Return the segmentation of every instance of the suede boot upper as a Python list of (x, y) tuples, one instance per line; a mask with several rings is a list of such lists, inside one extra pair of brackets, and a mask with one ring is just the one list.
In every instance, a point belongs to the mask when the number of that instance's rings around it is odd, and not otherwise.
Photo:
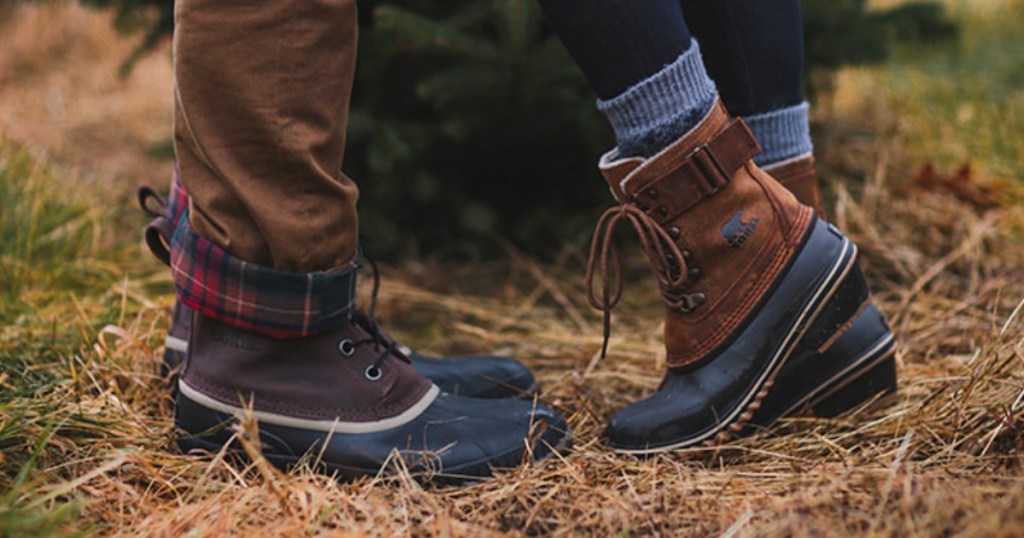
[(658, 275), (659, 288), (666, 303), (665, 344), (670, 368), (693, 363), (727, 341), (765, 294), (792, 256), (812, 221), (813, 211), (797, 202), (792, 194), (750, 162), (759, 146), (741, 120), (732, 120), (720, 102), (695, 129), (652, 158), (615, 160), (614, 151), (603, 158), (600, 166), (615, 196), (625, 205), (640, 210), (654, 226), (647, 225), (655, 239), (646, 242)]
[(363, 423), (396, 417), (421, 403), (428, 405), (433, 385), (414, 370), (403, 356), (388, 349), (384, 339), (376, 339), (354, 322), (335, 330), (301, 338), (280, 340), (236, 328), (198, 314), (193, 321), (189, 358), (180, 379), (185, 391), (191, 389), (224, 404), (239, 407), (251, 404), (255, 411), (306, 420)]
[(813, 208), (820, 217), (826, 218), (826, 213), (821, 197), (818, 177), (813, 156), (809, 156), (786, 161), (764, 168), (765, 172), (768, 173), (795, 195), (798, 201)]

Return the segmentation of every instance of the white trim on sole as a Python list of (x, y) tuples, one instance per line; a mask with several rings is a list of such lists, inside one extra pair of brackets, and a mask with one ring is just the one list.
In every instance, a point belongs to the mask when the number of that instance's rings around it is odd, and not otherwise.
[(187, 353), (188, 348), (188, 344), (187, 340), (175, 337), (168, 335), (165, 339), (165, 348), (174, 351), (183, 353)]
[(827, 302), (827, 297), (835, 292), (845, 276), (856, 264), (857, 247), (849, 239), (844, 237), (841, 251), (823, 283), (815, 292), (795, 321), (780, 345), (776, 349), (767, 367), (754, 385), (754, 389), (749, 391), (732, 411), (706, 432), (695, 437), (669, 445), (653, 448), (635, 449), (613, 448), (614, 452), (621, 454), (646, 455), (669, 452), (688, 448), (713, 438), (736, 421), (737, 417), (744, 412), (756, 394), (760, 392), (767, 380), (776, 374), (809, 327), (808, 318), (814, 319)]
[(270, 412), (254, 410), (250, 411), (237, 406), (227, 404), (206, 395), (189, 386), (183, 380), (179, 380), (179, 390), (181, 395), (202, 406), (238, 417), (245, 416), (248, 412), (260, 422), (279, 426), (330, 433), (353, 434), (364, 434), (384, 431), (402, 426), (417, 418), (431, 405), (442, 391), (434, 384), (420, 400), (401, 414), (381, 420), (365, 422), (349, 422), (337, 420), (317, 420), (292, 417)]

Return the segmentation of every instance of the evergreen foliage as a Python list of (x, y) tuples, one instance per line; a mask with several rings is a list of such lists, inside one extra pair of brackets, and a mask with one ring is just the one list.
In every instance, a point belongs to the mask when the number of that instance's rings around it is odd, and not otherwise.
[(867, 0), (801, 0), (805, 28), (806, 60), (814, 86), (807, 86), (810, 95), (831, 89), (831, 73), (844, 66), (878, 63), (886, 59), (892, 44), (899, 41), (937, 42), (957, 37), (957, 26), (946, 16), (942, 4), (927, 2), (917, 2), (905, 4), (883, 11), (868, 11)]
[[(601, 152), (614, 144), (610, 130), (594, 108), (594, 99), (577, 68), (543, 21), (538, 5), (528, 0), (361, 0), (360, 52), (344, 170), (360, 183), (362, 231), (373, 239), (373, 251), (387, 253), (421, 250), (488, 254), (499, 248), (487, 238), (503, 237), (537, 252), (586, 235), (597, 210), (611, 201), (594, 165)], [(900, 39), (931, 40), (953, 38), (957, 31), (937, 3), (910, 3), (885, 11), (869, 11), (865, 0), (802, 0), (805, 15), (808, 69), (819, 91), (828, 89), (831, 72), (844, 65), (877, 62), (885, 58), (891, 43)], [(173, 0), (81, 0), (90, 5), (115, 8), (119, 27), (136, 30), (141, 16), (149, 16), (145, 40), (126, 66), (173, 29)]]
[(119, 70), (119, 75), (127, 77), (137, 60), (156, 46), (162, 38), (167, 37), (173, 32), (174, 18), (174, 0), (79, 0), (81, 4), (98, 9), (111, 9), (115, 12), (114, 26), (123, 33), (146, 32), (142, 42), (122, 64)]

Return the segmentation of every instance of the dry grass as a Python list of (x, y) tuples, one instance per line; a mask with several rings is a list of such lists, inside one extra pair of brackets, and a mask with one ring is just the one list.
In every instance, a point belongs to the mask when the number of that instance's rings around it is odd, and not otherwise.
[[(841, 117), (823, 118), (841, 126), (822, 133), (824, 169), (831, 172), (832, 215), (862, 247), (863, 261), (881, 307), (890, 317), (902, 343), (900, 396), (886, 406), (835, 420), (793, 418), (771, 431), (710, 452), (637, 459), (613, 455), (601, 442), (601, 429), (611, 411), (654, 390), (663, 361), (657, 300), (640, 277), (630, 288), (629, 301), (617, 310), (610, 357), (598, 365), (592, 360), (600, 345), (599, 319), (580, 298), (582, 252), (570, 245), (555, 263), (541, 265), (510, 249), (507, 263), (469, 267), (426, 263), (387, 268), (380, 308), (382, 319), (411, 345), (439, 352), (491, 349), (513, 353), (535, 367), (544, 386), (543, 399), (570, 415), (579, 442), (570, 455), (522, 467), (491, 481), (459, 489), (425, 489), (403, 475), (342, 483), (301, 470), (285, 475), (259, 462), (251, 466), (181, 455), (172, 447), (172, 403), (155, 369), (171, 299), (168, 275), (142, 254), (136, 239), (109, 231), (111, 215), (94, 210), (69, 212), (100, 230), (87, 241), (47, 222), (33, 211), (18, 213), (0, 201), (0, 263), (57, 260), (76, 269), (76, 275), (64, 275), (42, 263), (35, 277), (0, 284), (0, 534), (262, 535), (730, 535), (946, 535), (1021, 536), (1024, 530), (1024, 210), (1010, 204), (981, 214), (951, 194), (915, 188), (907, 138), (885, 109), (869, 103), (858, 109), (858, 129), (869, 126), (877, 136), (850, 135)], [(86, 188), (68, 192), (83, 179), (36, 166), (8, 143), (0, 152), (0, 184), (45, 177), (46, 191), (32, 196), (56, 201), (48, 215), (88, 200), (98, 208), (103, 195)], [(6, 136), (32, 142), (30, 138), (1, 126)], [(12, 237), (24, 239), (25, 248), (10, 248)]]
[(115, 76), (120, 63), (128, 56), (138, 38), (126, 39), (111, 30), (110, 17), (64, 1), (25, 6), (15, 2), (13, 6), (0, 1), (0, 132), (4, 137), (29, 143), (33, 153), (54, 156), (60, 164), (81, 171), (84, 181), (112, 191), (115, 196), (126, 197), (137, 185), (168, 177), (168, 165), (147, 156), (152, 149), (169, 139), (168, 127), (172, 120), (172, 73), (169, 59), (169, 46), (165, 43), (159, 52), (143, 59), (127, 79)]

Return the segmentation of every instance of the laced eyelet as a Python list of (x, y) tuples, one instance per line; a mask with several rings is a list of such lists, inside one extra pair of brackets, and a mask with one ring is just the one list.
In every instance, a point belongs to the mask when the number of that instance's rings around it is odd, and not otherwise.
[(697, 293), (685, 294), (681, 298), (685, 304), (679, 308), (679, 312), (686, 314), (691, 312), (701, 305), (706, 301), (706, 295), (702, 293), (698, 292)]
[(371, 381), (376, 381), (381, 378), (383, 373), (381, 368), (377, 367), (373, 365), (369, 365), (366, 369), (364, 373), (365, 377)]
[(339, 342), (338, 348), (341, 353), (346, 356), (351, 356), (355, 351), (355, 346), (353, 342), (348, 339), (344, 339)]

